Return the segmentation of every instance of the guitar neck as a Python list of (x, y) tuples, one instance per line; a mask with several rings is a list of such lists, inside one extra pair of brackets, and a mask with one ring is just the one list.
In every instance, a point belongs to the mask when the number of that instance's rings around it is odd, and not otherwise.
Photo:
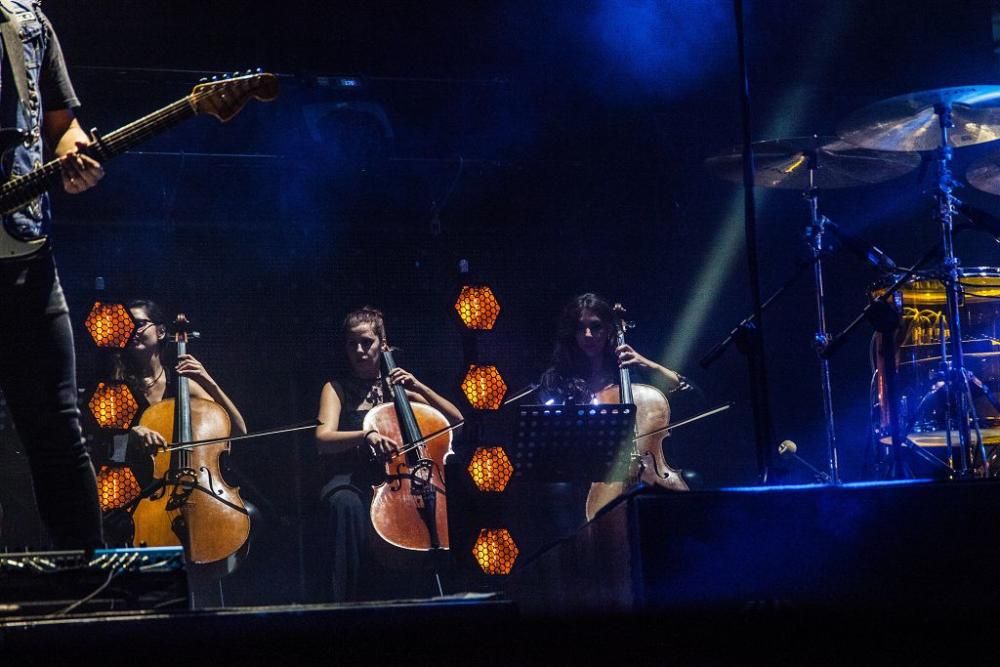
[[(95, 137), (93, 143), (84, 151), (100, 162), (105, 162), (163, 131), (195, 115), (196, 111), (190, 95), (101, 137)], [(24, 207), (59, 183), (62, 178), (62, 167), (59, 159), (53, 159), (30, 173), (12, 178), (0, 185), (0, 215), (7, 215)]]

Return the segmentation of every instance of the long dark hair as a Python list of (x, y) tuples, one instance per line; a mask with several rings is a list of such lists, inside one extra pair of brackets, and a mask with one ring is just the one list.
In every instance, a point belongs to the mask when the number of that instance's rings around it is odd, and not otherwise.
[[(611, 305), (605, 298), (593, 293), (585, 293), (576, 297), (566, 304), (561, 312), (557, 325), (557, 336), (550, 367), (543, 375), (541, 380), (543, 395), (559, 400), (577, 402), (584, 400), (589, 391), (587, 379), (591, 375), (590, 361), (576, 343), (576, 334), (581, 314), (586, 310), (592, 311), (600, 320), (609, 333), (614, 326), (614, 315)], [(614, 353), (614, 342), (609, 335), (602, 353), (603, 361), (606, 370), (610, 371), (617, 368), (617, 363)]]

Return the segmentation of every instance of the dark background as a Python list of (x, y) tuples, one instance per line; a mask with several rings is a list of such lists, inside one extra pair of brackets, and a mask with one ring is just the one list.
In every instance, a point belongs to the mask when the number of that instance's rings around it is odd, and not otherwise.
[[(80, 98), (82, 124), (108, 131), (183, 96), (200, 77), (254, 67), (281, 74), (282, 95), (272, 104), (251, 103), (227, 126), (199, 117), (107, 165), (108, 176), (99, 188), (78, 197), (56, 196), (54, 235), (60, 271), (78, 330), (81, 386), (92, 383), (98, 360), (80, 325), (93, 299), (146, 297), (190, 316), (204, 336), (192, 348), (240, 408), (251, 431), (313, 417), (336, 350), (333, 341), (344, 313), (365, 303), (383, 308), (400, 363), (464, 408), (458, 387), (463, 370), (460, 332), (452, 309), (461, 258), (495, 290), (503, 306), (497, 328), (479, 339), (481, 360), (497, 363), (512, 390), (533, 382), (548, 363), (557, 311), (571, 296), (590, 289), (626, 303), (638, 325), (630, 339), (642, 353), (687, 375), (702, 390), (671, 398), (675, 419), (732, 399), (736, 408), (677, 432), (666, 444), (672, 465), (697, 470), (708, 487), (753, 483), (757, 475), (746, 363), (734, 347), (706, 371), (696, 361), (750, 310), (742, 221), (742, 189), (708, 174), (702, 161), (737, 145), (742, 134), (732, 6), (723, 0), (505, 2), (483, 9), (456, 2), (144, 2), (100, 0), (83, 4), (48, 0), (44, 8), (58, 30)], [(990, 1), (953, 2), (749, 2), (747, 23), (754, 139), (833, 133), (839, 120), (868, 103), (910, 91), (997, 81)], [(236, 577), (257, 582), (256, 599), (303, 600), (314, 594), (308, 573), (318, 480), (311, 438), (303, 435), (242, 444), (233, 453), (246, 497), (264, 510), (258, 549)], [(804, 457), (821, 466), (826, 457), (817, 361), (810, 344), (817, 324), (808, 273), (766, 315), (764, 327), (776, 441), (794, 439)], [(823, 193), (821, 204), (828, 217), (879, 245), (902, 266), (914, 261), (939, 234), (931, 215), (931, 170), (919, 170), (888, 184)], [(831, 362), (843, 479), (865, 480), (869, 425), (869, 328), (864, 324)], [(767, 294), (785, 280), (804, 253), (805, 206), (798, 192), (757, 189), (762, 287)], [(863, 307), (877, 273), (846, 252), (827, 259), (829, 329), (837, 331)], [(31, 545), (42, 539), (28, 517), (23, 465), (8, 437), (3, 448), (7, 546)], [(989, 237), (972, 233), (960, 239), (957, 253), (965, 266), (1000, 265), (998, 247)], [(484, 439), (501, 444), (511, 441), (511, 412), (486, 417)], [(955, 173), (996, 148), (986, 145), (956, 151)], [(796, 469), (778, 471), (778, 481), (809, 481)], [(968, 200), (992, 208), (992, 197), (970, 190)]]

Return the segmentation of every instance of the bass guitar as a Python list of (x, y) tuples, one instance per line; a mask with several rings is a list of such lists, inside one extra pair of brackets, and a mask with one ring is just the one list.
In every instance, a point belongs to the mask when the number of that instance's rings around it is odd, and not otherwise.
[[(171, 104), (145, 116), (108, 134), (100, 135), (94, 129), (91, 133), (91, 143), (83, 152), (103, 163), (186, 119), (203, 114), (216, 117), (220, 122), (228, 122), (252, 99), (271, 101), (277, 97), (278, 85), (276, 75), (258, 72), (200, 83), (193, 88), (191, 93)], [(48, 190), (62, 181), (62, 164), (60, 159), (53, 159), (28, 173), (10, 178), (0, 186), (0, 217), (5, 217), (34, 203)], [(0, 224), (0, 261), (29, 256), (43, 247), (46, 241), (45, 237), (22, 239), (11, 233), (6, 224)], [(0, 151), (8, 151), (26, 138), (27, 133), (20, 130), (0, 129)]]

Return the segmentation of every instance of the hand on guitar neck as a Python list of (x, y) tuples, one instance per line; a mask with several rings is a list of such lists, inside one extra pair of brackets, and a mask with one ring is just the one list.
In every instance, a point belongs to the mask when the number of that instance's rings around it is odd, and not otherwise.
[(92, 140), (82, 128), (70, 109), (46, 112), (44, 119), (44, 129), (46, 136), (50, 138), (51, 145), (55, 146), (55, 155), (59, 158), (62, 175), (62, 186), (67, 193), (74, 194), (81, 193), (95, 186), (104, 176), (103, 166), (86, 151)]

